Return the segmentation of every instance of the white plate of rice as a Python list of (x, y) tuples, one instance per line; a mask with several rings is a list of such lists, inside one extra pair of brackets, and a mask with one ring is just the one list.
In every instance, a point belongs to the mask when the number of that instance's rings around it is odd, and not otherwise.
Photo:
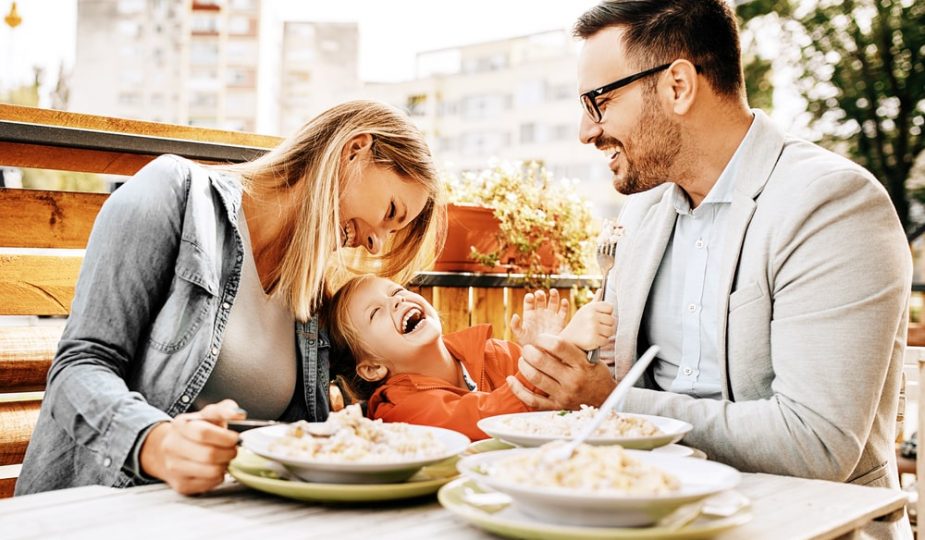
[(740, 473), (727, 465), (700, 459), (679, 457), (635, 450), (626, 450), (619, 446), (602, 446), (580, 445), (574, 454), (566, 460), (551, 459), (544, 455), (561, 442), (554, 442), (539, 448), (525, 448), (484, 453), (463, 458), (457, 466), (461, 473), (488, 488), (508, 495), (518, 509), (532, 518), (550, 523), (596, 527), (636, 527), (650, 525), (681, 506), (733, 488), (740, 482)]
[[(379, 484), (405, 481), (424, 466), (442, 461), (463, 452), (470, 443), (469, 439), (460, 433), (446, 429), (402, 423), (385, 423), (368, 419), (352, 406), (337, 413), (332, 413), (325, 423), (300, 422), (270, 426), (247, 431), (241, 434), (242, 445), (259, 456), (281, 463), (294, 475), (306, 481), (329, 483), (366, 483)], [(316, 436), (311, 433), (322, 433), (326, 436)]]
[[(536, 447), (552, 441), (570, 439), (598, 412), (595, 407), (582, 406), (579, 411), (546, 411), (500, 415), (483, 419), (478, 422), (478, 428), (495, 438), (523, 447)], [(592, 445), (610, 445), (617, 444), (630, 449), (648, 450), (678, 442), (692, 429), (691, 424), (680, 420), (659, 416), (628, 413), (612, 412), (586, 442)]]

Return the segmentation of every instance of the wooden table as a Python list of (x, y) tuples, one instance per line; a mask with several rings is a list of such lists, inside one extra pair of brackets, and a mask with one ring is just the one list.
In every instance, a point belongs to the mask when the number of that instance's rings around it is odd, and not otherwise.
[[(120, 490), (97, 486), (77, 488), (0, 501), (0, 537), (5, 539), (24, 538), (91, 538), (95, 540), (114, 538), (173, 540), (210, 537), (273, 540), (292, 538), (318, 538), (328, 540), (363, 540), (416, 539), (439, 540), (496, 538), (465, 523), (441, 508), (432, 497), (411, 501), (359, 506), (336, 506), (308, 504), (263, 494), (230, 481), (214, 492), (200, 497), (184, 497), (161, 485)], [(762, 474), (744, 474), (738, 491), (752, 500), (754, 517), (749, 523), (716, 537), (721, 540), (744, 540), (820, 538), (835, 538), (852, 532), (877, 517), (891, 514), (905, 506), (905, 496), (898, 491)]]

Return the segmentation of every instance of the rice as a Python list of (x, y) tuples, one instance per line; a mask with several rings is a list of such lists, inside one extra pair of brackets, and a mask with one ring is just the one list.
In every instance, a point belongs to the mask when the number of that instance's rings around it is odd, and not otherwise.
[[(583, 405), (579, 411), (566, 411), (552, 412), (547, 415), (512, 416), (499, 421), (503, 426), (518, 434), (551, 437), (572, 437), (581, 431), (597, 412), (597, 408)], [(636, 438), (662, 435), (661, 430), (649, 421), (636, 417), (623, 415), (611, 410), (602, 423), (593, 433), (591, 437), (606, 438)]]
[(680, 490), (680, 482), (673, 476), (655, 467), (646, 464), (630, 455), (620, 446), (596, 446), (581, 444), (568, 460), (550, 459), (546, 457), (550, 450), (565, 443), (557, 441), (541, 446), (538, 451), (498, 460), (486, 473), (496, 480), (521, 486), (561, 488), (589, 493), (604, 494), (609, 492), (645, 496), (662, 495)]
[(407, 423), (384, 423), (380, 420), (374, 421), (364, 417), (358, 405), (351, 405), (341, 411), (330, 414), (323, 430), (334, 433), (328, 437), (313, 436), (309, 433), (307, 421), (299, 421), (289, 426), (285, 435), (270, 443), (269, 450), (291, 459), (299, 459), (337, 463), (388, 463), (424, 459), (444, 455), (448, 450), (431, 432), (414, 429)]

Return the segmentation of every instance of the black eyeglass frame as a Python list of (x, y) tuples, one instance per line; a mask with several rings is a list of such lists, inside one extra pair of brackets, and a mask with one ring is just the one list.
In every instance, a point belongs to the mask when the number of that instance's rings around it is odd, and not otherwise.
[[(581, 94), (579, 97), (581, 103), (586, 113), (594, 123), (600, 123), (603, 118), (603, 114), (598, 105), (596, 98), (602, 95), (613, 91), (628, 85), (638, 80), (669, 68), (673, 63), (668, 63), (634, 74)], [(694, 65), (698, 74), (703, 70), (700, 65)]]

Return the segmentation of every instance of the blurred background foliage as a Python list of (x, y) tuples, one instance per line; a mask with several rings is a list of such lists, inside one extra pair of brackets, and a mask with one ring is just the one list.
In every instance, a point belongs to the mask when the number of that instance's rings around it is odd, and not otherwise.
[[(755, 0), (738, 4), (736, 10), (744, 35), (756, 32), (763, 25), (774, 24), (780, 28), (780, 50), (799, 51), (797, 65), (786, 66), (793, 70), (797, 91), (805, 102), (808, 124), (820, 144), (852, 159), (871, 171), (887, 189), (902, 223), (911, 238), (925, 231), (925, 179), (923, 174), (925, 155), (925, 62), (925, 0)], [(743, 40), (746, 84), (752, 106), (769, 108), (774, 91), (771, 75), (776, 59), (762, 57), (757, 42)]]

